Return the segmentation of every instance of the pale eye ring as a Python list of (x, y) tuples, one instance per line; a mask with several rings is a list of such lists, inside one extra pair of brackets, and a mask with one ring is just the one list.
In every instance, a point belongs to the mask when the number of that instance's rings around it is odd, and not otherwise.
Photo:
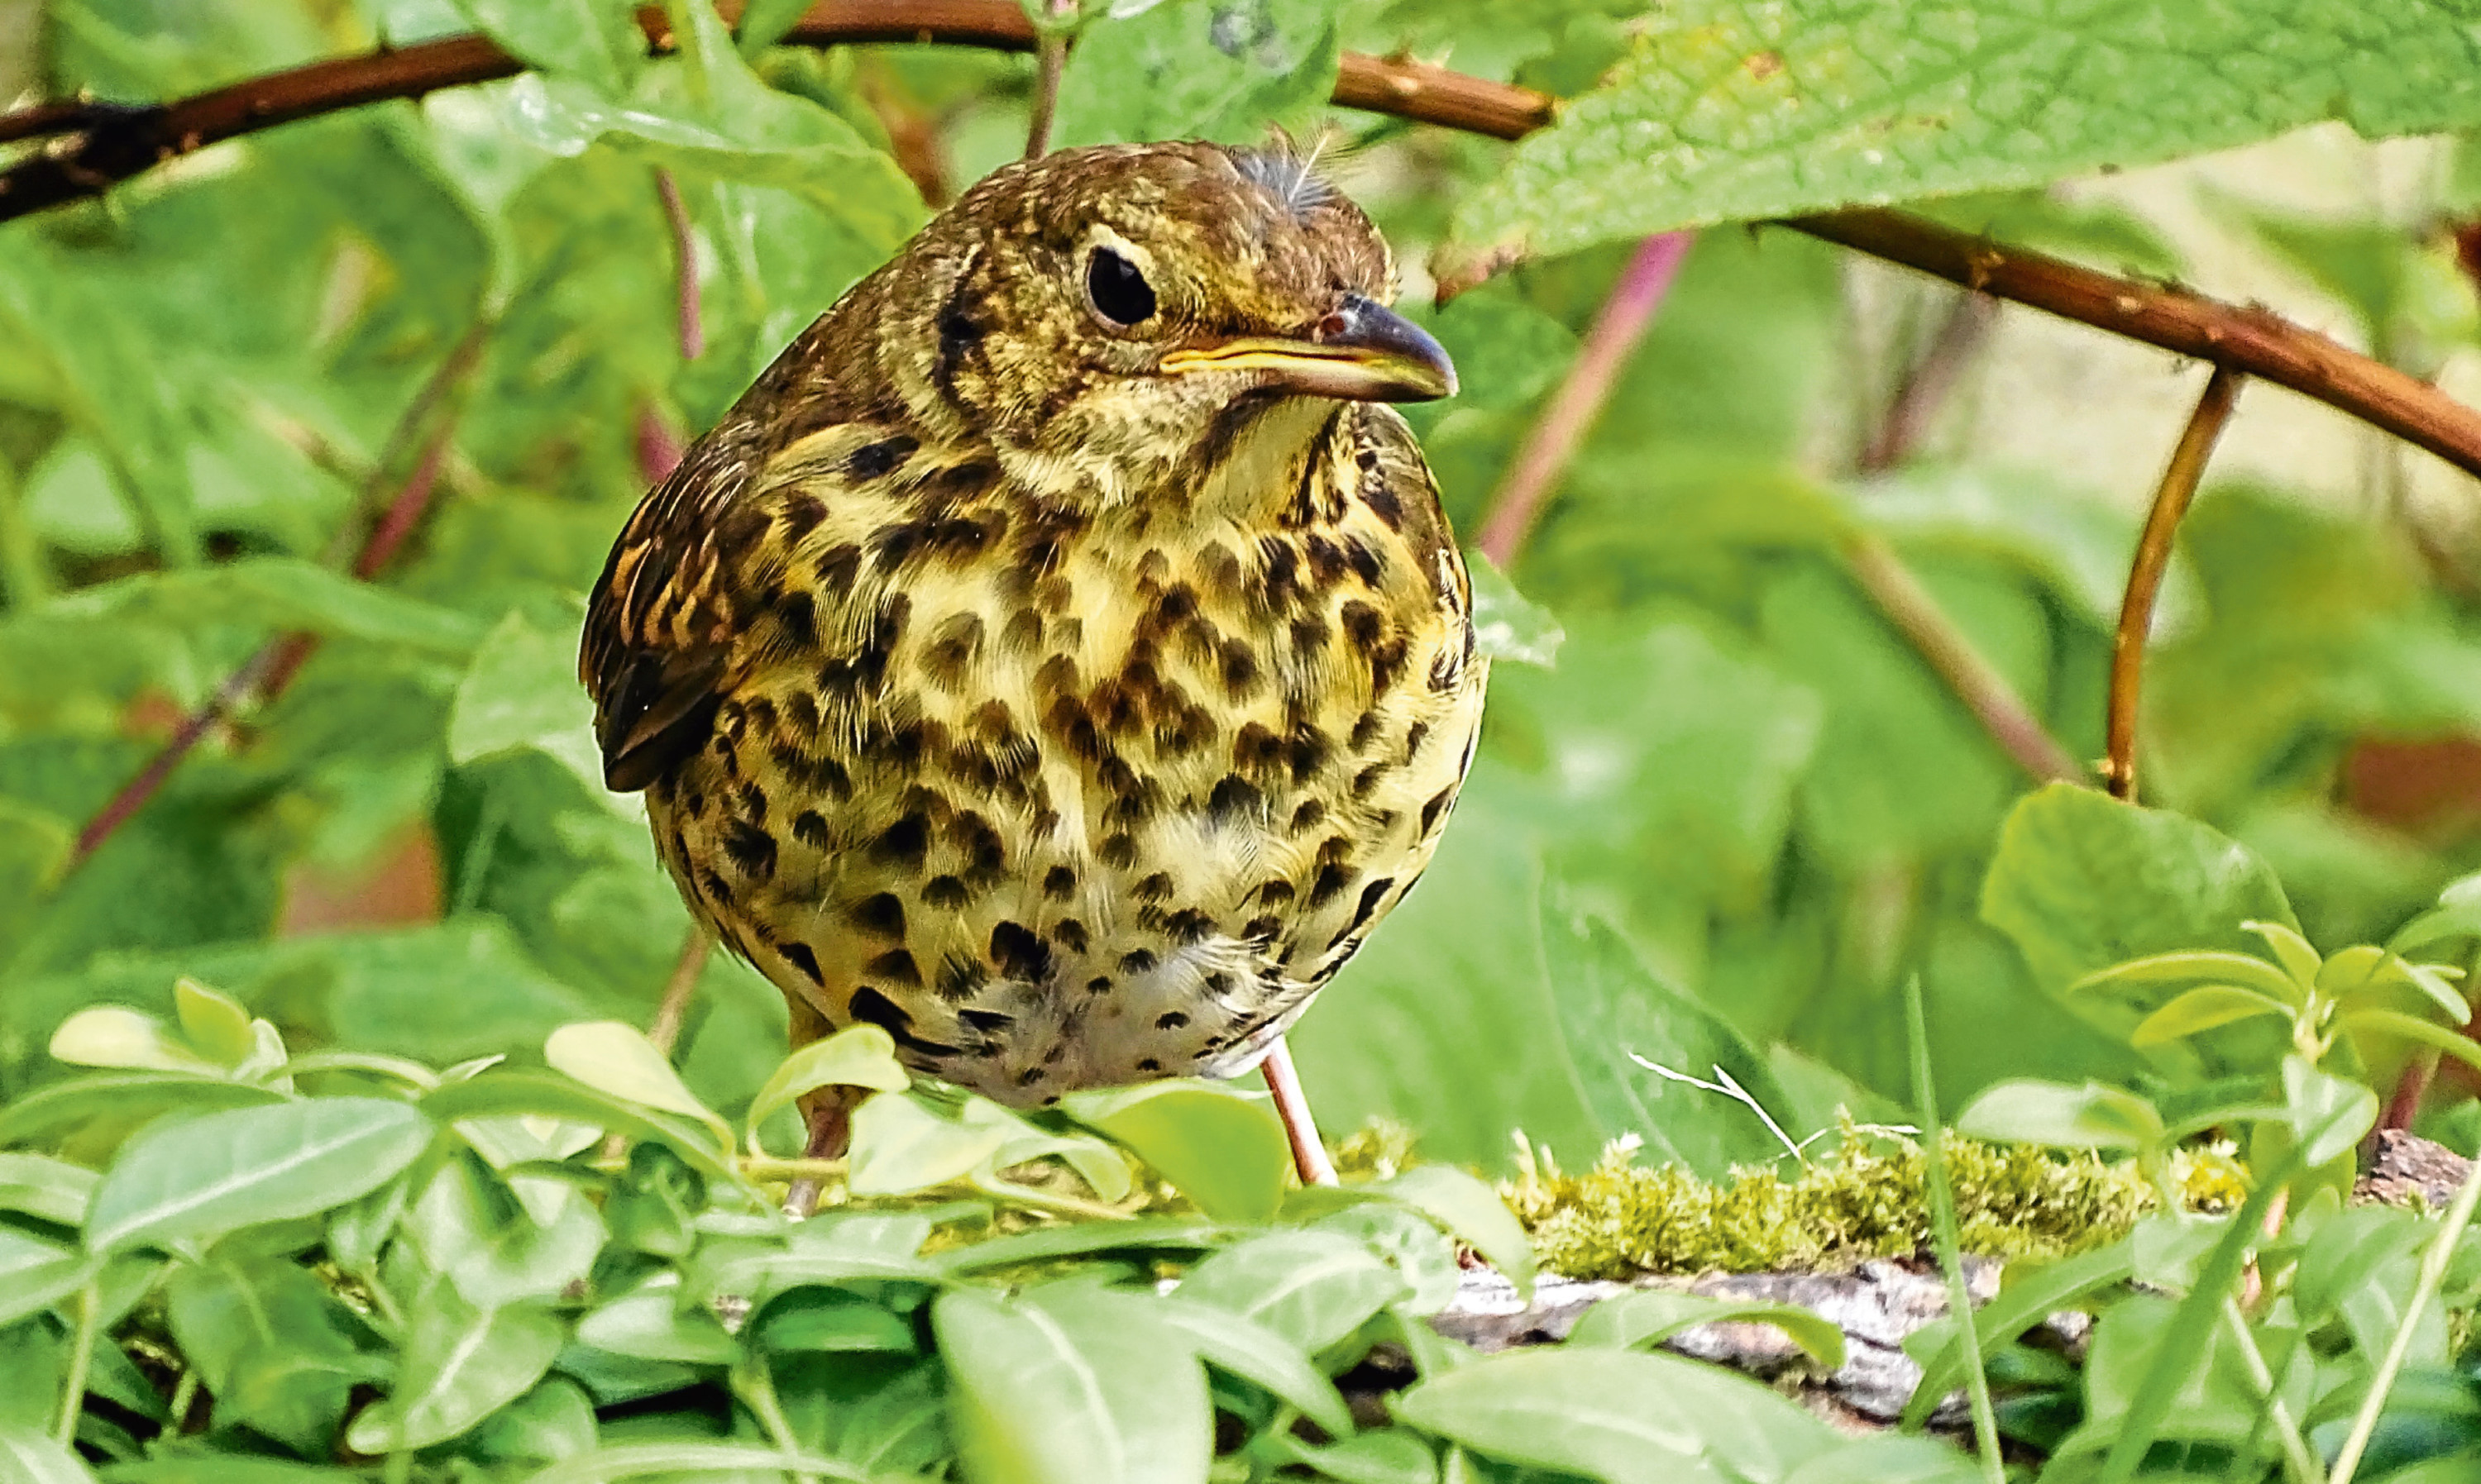
[(1153, 318), (1158, 308), (1156, 294), (1139, 269), (1129, 258), (1108, 247), (1096, 247), (1087, 257), (1085, 278), (1086, 293), (1091, 306), (1102, 319), (1116, 327), (1132, 327)]

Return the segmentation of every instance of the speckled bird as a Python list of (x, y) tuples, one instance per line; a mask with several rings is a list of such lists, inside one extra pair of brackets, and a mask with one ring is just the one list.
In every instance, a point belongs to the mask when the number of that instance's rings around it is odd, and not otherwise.
[[(797, 1045), (858, 1022), (884, 1027), (910, 1067), (1023, 1107), (1079, 1089), (1185, 1075), (1238, 1076), (1265, 1060), (1306, 1179), (1328, 1179), (1281, 1037), (1422, 874), (1452, 809), (1476, 739), (1487, 664), (1476, 654), (1467, 576), (1417, 442), (1388, 403), (1451, 396), (1456, 377), (1441, 346), (1393, 310), (1393, 258), (1367, 217), (1287, 150), (1178, 143), (1069, 150), (1003, 169), (974, 188), (799, 336), (626, 523), (592, 598), (580, 657), (610, 788), (644, 791), (657, 849), (697, 920), (786, 993)], [(830, 1095), (807, 1104), (814, 1153), (841, 1153), (844, 1106)]]

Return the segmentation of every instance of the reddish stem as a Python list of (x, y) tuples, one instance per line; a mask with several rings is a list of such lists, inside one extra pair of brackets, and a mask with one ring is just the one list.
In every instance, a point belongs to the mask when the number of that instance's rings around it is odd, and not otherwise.
[(685, 360), (696, 360), (703, 354), (704, 343), (699, 281), (692, 223), (673, 174), (666, 169), (657, 168), (656, 184), (673, 238), (676, 258), (678, 336), (681, 352)]
[(1502, 569), (1512, 562), (1539, 517), (1541, 509), (1606, 403), (1617, 378), (1672, 286), (1692, 237), (1688, 232), (1668, 232), (1646, 238), (1613, 285), (1567, 376), (1513, 460), (1494, 496), (1476, 544)]

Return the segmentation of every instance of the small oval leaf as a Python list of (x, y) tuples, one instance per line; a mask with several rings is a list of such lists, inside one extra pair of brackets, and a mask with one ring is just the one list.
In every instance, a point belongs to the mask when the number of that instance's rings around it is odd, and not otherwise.
[(647, 1107), (695, 1118), (717, 1132), (723, 1151), (732, 1149), (730, 1126), (696, 1099), (664, 1054), (637, 1028), (615, 1021), (571, 1023), (558, 1028), (546, 1040), (543, 1056), (553, 1068), (595, 1089)]
[(2157, 1046), (2242, 1020), (2266, 1015), (2284, 1016), (2290, 1012), (2284, 1002), (2257, 992), (2229, 985), (2207, 985), (2184, 992), (2145, 1018), (2130, 1033), (2130, 1045), (2140, 1048)]

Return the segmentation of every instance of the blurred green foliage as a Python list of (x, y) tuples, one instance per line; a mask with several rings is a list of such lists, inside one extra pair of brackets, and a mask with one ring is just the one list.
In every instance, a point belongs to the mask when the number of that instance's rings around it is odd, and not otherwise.
[[(16, 1139), (95, 1167), (151, 1104), (102, 1084), (53, 1105), (55, 1029), (100, 1003), (171, 1016), (183, 975), (216, 984), (301, 1052), (538, 1063), (556, 1027), (649, 1020), (689, 924), (630, 800), (600, 789), (572, 666), (581, 598), (651, 470), (948, 195), (1023, 147), (1032, 62), (920, 45), (805, 52), (735, 40), (696, 0), (668, 7), (680, 56), (649, 61), (619, 0), (52, 0), (19, 46), (50, 94), (144, 103), (321, 59), (483, 28), (535, 71), (250, 135), (0, 232), (0, 1082)], [(2112, 627), (2142, 493), (1991, 456), (1950, 417), (1893, 470), (1862, 473), (1860, 452), (1953, 300), (1943, 289), (1872, 290), (1832, 249), (1782, 230), (1705, 230), (1508, 579), (1566, 634), (1549, 666), (1502, 660), (1473, 781), (1434, 868), (1294, 1036), (1307, 1082), (1331, 1131), (1396, 1119), (1428, 1159), (1505, 1172), (1522, 1136), (1584, 1169), (1610, 1139), (1710, 1183), (1781, 1153), (1750, 1106), (1685, 1080), (1730, 1082), (1798, 1136), (1909, 1091), (1900, 985), (1919, 975), (1944, 1106), (2023, 1080), (2165, 1090), (2117, 1025), (2066, 994), (2076, 978), (2140, 953), (2251, 946), (2243, 919), (2292, 923), (2323, 950), (2385, 938), (2481, 859), (2481, 569), (2463, 532), (2406, 502), (2391, 452), (2353, 488), (2255, 479), (2210, 484), (2183, 531), (2148, 670), (2141, 755), (2150, 814), (2035, 786), (1883, 612), (1849, 554), (1884, 541), (2073, 757), (2098, 757)], [(1554, 248), (1422, 316), (1457, 356), (1467, 394), (1412, 411), (1459, 528), (1475, 532), (1641, 231), (1912, 197), (1949, 224), (2154, 274), (2191, 273), (2171, 222), (2050, 186), (2090, 167), (2168, 159), (2338, 117), (2375, 136), (2473, 122), (2471, 41), (2426, 0), (2224, 7), (2177, 48), (2179, 7), (1954, 7), (1984, 27), (1961, 63), (1913, 6), (1557, 0), (1507, 14), (1480, 0), (1166, 0), (1096, 5), (1062, 82), (1060, 141), (1337, 130), (1332, 170), (1388, 230), (1410, 281), (1512, 231)], [(1591, 1431), (1516, 1446), (1545, 1396), (1599, 1418), (1679, 1381), (1670, 1359), (1464, 1385), (1425, 1351), (1414, 1445), (1295, 1443), (1268, 1391), (1212, 1394), (1261, 1428), (1255, 1477), (1285, 1467), (1340, 1478), (1649, 1476)], [(626, 1367), (470, 1293), (403, 1340), (404, 1365), (483, 1332), (517, 1380), (464, 1395), (465, 1443), (437, 1418), (377, 1413), (351, 1446), (419, 1433), (477, 1478), (658, 1431), (611, 1414), (713, 1358), (668, 1327)], [(2206, 201), (2220, 227), (2338, 303), (2375, 353), (2421, 377), (2453, 367), (2481, 333), (2446, 228), (2472, 204), (2470, 151), (2408, 212), (2332, 221), (2248, 198)], [(219, 1394), (256, 1360), (223, 1315), (263, 1304), (311, 1380), (235, 1404), (250, 1436), (317, 1461), (381, 1351), (278, 1236), (189, 1266), (164, 1291), (170, 1331)], [(1321, 110), (1343, 47), (1439, 56), (1478, 74), (1590, 96), (1518, 147)], [(849, 1302), (835, 1289), (785, 1323), (821, 1352), (971, 1341), (1000, 1356), (1049, 1322), (1105, 1348), (1114, 1301), (1063, 1292), (1022, 1311)], [(864, 1385), (821, 1364), (774, 1398), (806, 1447), (907, 1470), (947, 1457), (914, 1432), (938, 1382), (909, 1361)], [(689, 1096), (742, 1116), (784, 1053), (777, 995), (720, 955), (706, 967), (679, 1044)], [(320, 641), (282, 694), (220, 720), (145, 805), (83, 860), (79, 832), (225, 680), (284, 633)], [(2386, 1242), (2285, 1339), (2286, 1378), (2384, 1342), (2338, 1294), (2409, 1269), (2403, 1237)], [(2116, 1426), (2169, 1312), (2114, 1309), (2088, 1441)], [(613, 1180), (645, 1252), (701, 1207), (634, 1163)], [(433, 497), (397, 560), (369, 582), (339, 569), (408, 485)], [(1720, 1408), (1797, 1448), (1727, 1476), (1780, 1478), (1824, 1444), (1754, 1400)], [(2208, 1470), (2253, 1459), (2226, 1397), (2192, 1439)], [(124, 1355), (90, 1382), (135, 1415), (163, 1405)], [(14, 1335), (50, 1367), (75, 1316), (38, 1305)], [(4, 1244), (68, 1237), (0, 1217), (0, 1272), (58, 1256)], [(2108, 13), (2116, 62), (2085, 67), (2072, 34)], [(1553, 643), (1511, 593), (1503, 654)], [(1376, 1299), (1337, 1322), (1364, 1341), (1392, 1324)], [(2430, 1116), (2473, 1128), (2467, 1095), (2443, 1082)], [(1830, 94), (1830, 138), (1814, 147), (1801, 104)], [(683, 273), (694, 276), (698, 353), (679, 329)], [(2068, 392), (2023, 416), (2076, 419)]]

